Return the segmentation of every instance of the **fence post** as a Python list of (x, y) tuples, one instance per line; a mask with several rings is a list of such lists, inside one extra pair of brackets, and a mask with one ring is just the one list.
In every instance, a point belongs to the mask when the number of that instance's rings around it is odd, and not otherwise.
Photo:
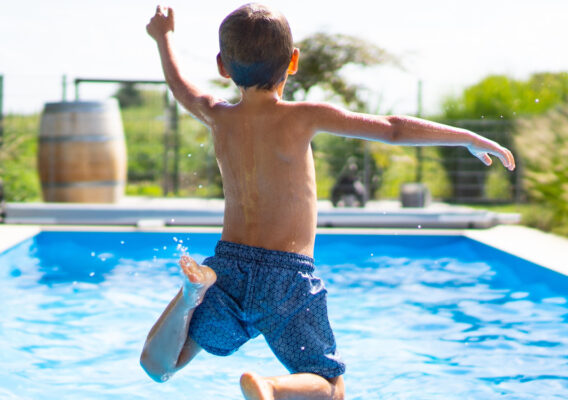
[(163, 181), (162, 185), (163, 195), (166, 196), (169, 194), (169, 182), (170, 178), (168, 160), (170, 146), (169, 144), (170, 132), (169, 125), (167, 117), (168, 113), (169, 103), (168, 89), (166, 88), (164, 96), (164, 104), (165, 102), (164, 111), (165, 122), (164, 131), (163, 154)]
[[(416, 156), (417, 160), (416, 171), (416, 182), (421, 183), (423, 179), (422, 175), (423, 159), (423, 151), (421, 146), (416, 146)], [(418, 82), (417, 105), (417, 116), (418, 118), (422, 117), (422, 82), (420, 79)]]
[[(4, 136), (4, 127), (3, 122), (4, 124), (3, 109), (3, 88), (4, 76), (0, 73), (0, 152), (2, 151)], [(3, 220), (4, 216), (3, 204), (4, 200), (3, 177), (0, 173), (0, 220)]]
[(170, 107), (169, 129), (173, 137), (173, 159), (173, 170), (172, 174), (173, 186), (173, 191), (176, 196), (179, 194), (179, 166), (180, 158), (179, 154), (180, 140), (179, 134), (178, 111), (178, 107), (177, 102), (174, 98)]
[(3, 121), (4, 123), (3, 106), (3, 88), (4, 76), (0, 74), (0, 148), (1, 148), (3, 144), (4, 128)]
[(68, 76), (64, 75), (62, 77), (62, 102), (66, 102), (67, 100), (67, 77)]

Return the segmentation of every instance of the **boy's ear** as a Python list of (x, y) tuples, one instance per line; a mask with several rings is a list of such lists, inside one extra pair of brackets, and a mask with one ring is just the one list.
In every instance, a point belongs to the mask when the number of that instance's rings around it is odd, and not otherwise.
[(221, 57), (220, 53), (218, 53), (216, 60), (217, 60), (217, 64), (219, 73), (222, 77), (229, 79), (230, 77), (230, 75), (226, 70), (222, 60)]
[(287, 73), (290, 75), (294, 75), (297, 71), (298, 70), (298, 66), (300, 51), (298, 48), (294, 48), (293, 52), (288, 69)]

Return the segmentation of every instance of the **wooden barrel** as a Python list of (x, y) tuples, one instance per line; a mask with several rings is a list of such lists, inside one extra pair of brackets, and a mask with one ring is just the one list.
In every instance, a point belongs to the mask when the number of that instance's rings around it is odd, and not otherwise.
[(123, 196), (126, 179), (126, 149), (122, 122), (118, 104), (115, 99), (102, 102), (74, 102), (46, 103), (40, 125), (38, 157), (38, 165), (44, 201), (51, 202), (107, 203), (118, 202)]

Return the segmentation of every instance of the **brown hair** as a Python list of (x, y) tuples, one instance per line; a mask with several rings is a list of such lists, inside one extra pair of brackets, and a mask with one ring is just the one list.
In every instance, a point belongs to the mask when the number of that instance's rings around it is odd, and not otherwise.
[(240, 7), (225, 18), (219, 27), (220, 54), (225, 68), (237, 85), (246, 88), (255, 86), (261, 89), (272, 89), (285, 78), (293, 51), (293, 42), (290, 28), (285, 16), (260, 4), (252, 3)]

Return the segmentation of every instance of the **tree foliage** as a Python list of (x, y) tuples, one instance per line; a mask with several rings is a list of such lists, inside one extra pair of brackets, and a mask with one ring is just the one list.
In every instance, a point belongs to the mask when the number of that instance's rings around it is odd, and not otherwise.
[(520, 119), (516, 125), (515, 143), (519, 153), (522, 157), (524, 172), (523, 176), (524, 184), (527, 194), (532, 201), (542, 204), (552, 213), (553, 217), (558, 223), (558, 233), (568, 235), (568, 145), (568, 106), (563, 106), (550, 111), (544, 115)]
[(560, 104), (568, 102), (568, 72), (561, 73), (540, 73), (534, 74), (525, 81), (513, 79), (502, 75), (489, 76), (478, 83), (466, 88), (461, 96), (448, 98), (444, 103), (445, 119), (512, 119), (518, 116), (527, 115), (541, 114)]
[(348, 35), (336, 34), (316, 33), (295, 44), (301, 50), (300, 61), (300, 67), (297, 73), (290, 77), (284, 92), (284, 97), (291, 100), (305, 99), (312, 88), (318, 87), (329, 93), (339, 96), (345, 105), (360, 110), (365, 109), (365, 103), (358, 94), (360, 88), (350, 83), (341, 74), (341, 70), (348, 65), (355, 65), (366, 67), (389, 63), (396, 65), (400, 65), (397, 58), (383, 49), (362, 39)]
[(136, 86), (134, 83), (123, 83), (120, 87), (114, 95), (114, 96), (118, 101), (120, 105), (121, 109), (125, 109), (133, 107), (138, 107), (144, 104), (144, 99), (142, 93)]

